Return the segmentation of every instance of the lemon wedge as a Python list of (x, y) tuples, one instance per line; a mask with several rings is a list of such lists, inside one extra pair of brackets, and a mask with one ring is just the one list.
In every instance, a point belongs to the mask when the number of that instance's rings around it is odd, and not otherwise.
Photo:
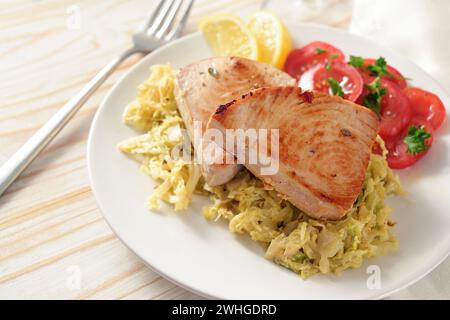
[(280, 69), (283, 68), (286, 57), (292, 49), (292, 42), (291, 37), (287, 29), (280, 19), (275, 15), (266, 11), (255, 12), (248, 20), (247, 27), (256, 39), (260, 50), (260, 61), (263, 62), (269, 63)]
[(230, 14), (216, 14), (218, 15), (209, 16), (202, 19), (199, 24), (199, 28), (202, 32), (206, 40), (215, 53), (220, 56), (228, 56), (233, 55), (259, 61), (260, 59), (260, 51), (257, 41), (255, 37), (240, 18)]

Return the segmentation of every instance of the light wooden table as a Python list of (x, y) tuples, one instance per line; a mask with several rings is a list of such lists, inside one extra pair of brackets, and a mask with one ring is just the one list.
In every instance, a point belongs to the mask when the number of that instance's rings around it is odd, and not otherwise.
[[(132, 59), (126, 62), (98, 91), (57, 138), (7, 192), (0, 200), (0, 298), (151, 299), (200, 298), (162, 278), (149, 269), (114, 236), (97, 207), (89, 185), (86, 166), (86, 141), (91, 121), (101, 100), (117, 79), (134, 64)], [(0, 164), (28, 139), (58, 108), (78, 91), (108, 61), (129, 45), (131, 34), (148, 13), (154, 2), (150, 0), (68, 1), (30, 0), (0, 2)], [(244, 15), (260, 6), (260, 0), (206, 1), (197, 0), (186, 33), (195, 30), (196, 22), (201, 16), (216, 11), (238, 12)]]

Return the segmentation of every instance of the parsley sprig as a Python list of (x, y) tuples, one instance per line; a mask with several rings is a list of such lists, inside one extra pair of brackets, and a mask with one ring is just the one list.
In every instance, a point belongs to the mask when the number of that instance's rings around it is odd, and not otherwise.
[(397, 79), (412, 80), (411, 78), (404, 77), (391, 73), (388, 69), (388, 65), (386, 60), (384, 57), (380, 57), (372, 64), (365, 66), (365, 59), (360, 56), (350, 56), (348, 64), (356, 68), (364, 68), (368, 71), (371, 76), (379, 77), (386, 76)]
[(336, 79), (332, 78), (328, 78), (327, 81), (334, 96), (338, 96), (342, 97), (344, 96), (344, 92), (340, 84)]
[(412, 126), (408, 128), (408, 133), (402, 141), (407, 145), (407, 152), (413, 155), (416, 155), (428, 149), (428, 145), (424, 143), (427, 139), (431, 137), (431, 134), (424, 129), (426, 128), (422, 125), (423, 126)]
[(386, 95), (387, 91), (386, 88), (381, 87), (381, 82), (379, 77), (378, 77), (371, 83), (366, 85), (366, 87), (369, 91), (369, 93), (365, 96), (363, 101), (365, 106), (372, 110), (379, 115), (381, 111), (381, 107), (380, 105), (382, 98)]
[(348, 64), (356, 68), (360, 68), (364, 66), (364, 58), (357, 56), (350, 56), (350, 58)]
[(317, 55), (318, 53), (318, 55), (327, 53), (327, 50), (325, 50), (319, 47), (318, 47), (316, 48), (315, 49)]
[(332, 68), (332, 64), (333, 60), (335, 60), (340, 57), (339, 56), (338, 54), (331, 54), (330, 56), (329, 54), (329, 59), (325, 66), (326, 71), (327, 70), (331, 70)]
[(374, 62), (376, 63), (367, 66), (367, 70), (369, 71), (372, 76), (376, 76), (379, 77), (384, 76), (395, 77), (392, 73), (388, 71), (386, 59), (382, 57), (380, 57)]

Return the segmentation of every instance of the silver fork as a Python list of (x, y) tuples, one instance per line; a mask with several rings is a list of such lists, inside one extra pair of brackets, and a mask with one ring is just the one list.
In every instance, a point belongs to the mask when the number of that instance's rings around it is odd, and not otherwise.
[[(9, 186), (37, 156), (70, 120), (96, 90), (108, 77), (116, 68), (121, 63), (130, 56), (136, 53), (142, 53), (146, 54), (159, 47), (179, 37), (186, 23), (193, 4), (194, 0), (188, 0), (185, 5), (181, 13), (178, 13), (183, 6), (183, 0), (160, 0), (157, 4), (155, 10), (146, 21), (141, 30), (133, 36), (133, 47), (125, 51), (119, 56), (110, 62), (76, 95), (70, 100), (47, 122), (15, 153), (0, 167), (0, 197)], [(180, 18), (175, 22), (177, 17)]]

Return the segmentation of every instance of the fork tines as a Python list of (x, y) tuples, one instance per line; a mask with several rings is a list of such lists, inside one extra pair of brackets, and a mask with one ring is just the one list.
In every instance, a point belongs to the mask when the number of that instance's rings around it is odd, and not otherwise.
[(145, 32), (147, 35), (151, 35), (159, 39), (165, 38), (163, 40), (169, 41), (176, 37), (178, 37), (186, 22), (193, 4), (194, 0), (159, 0), (154, 11), (146, 22), (145, 28)]

